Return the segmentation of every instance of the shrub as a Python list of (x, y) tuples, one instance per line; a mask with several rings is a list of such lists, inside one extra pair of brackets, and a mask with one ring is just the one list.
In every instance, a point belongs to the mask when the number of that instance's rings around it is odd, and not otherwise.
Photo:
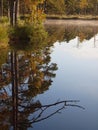
[(3, 25), (0, 25), (0, 43), (7, 43), (8, 41), (8, 27)]
[(0, 23), (8, 23), (8, 21), (9, 21), (7, 17), (1, 17), (0, 19)]
[(28, 24), (24, 25), (20, 25), (10, 29), (9, 34), (9, 43), (11, 46), (12, 47), (18, 49), (28, 49), (28, 48), (30, 49), (36, 47), (41, 47), (43, 43), (44, 44), (46, 42), (47, 34), (44, 29), (42, 25), (35, 26), (31, 25), (27, 25)]

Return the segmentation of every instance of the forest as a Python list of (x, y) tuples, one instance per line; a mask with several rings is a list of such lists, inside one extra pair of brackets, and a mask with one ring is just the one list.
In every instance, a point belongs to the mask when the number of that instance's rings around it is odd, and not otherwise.
[[(74, 15), (98, 15), (98, 0), (40, 0), (34, 1), (36, 0), (14, 0), (14, 2), (16, 1), (16, 4), (18, 1), (18, 13), (20, 13), (22, 15), (30, 13), (31, 3), (30, 5), (31, 1), (33, 2), (33, 5), (37, 4), (37, 7), (43, 9), (46, 14), (57, 14)], [(9, 16), (10, 6), (13, 6), (9, 0), (1, 0), (0, 3), (0, 16)], [(45, 4), (42, 4), (43, 3)]]
[(47, 3), (47, 13), (52, 14), (59, 14), (74, 15), (78, 15), (76, 14), (81, 15), (89, 15), (89, 14), (93, 15), (97, 15), (98, 13), (98, 0), (48, 0)]

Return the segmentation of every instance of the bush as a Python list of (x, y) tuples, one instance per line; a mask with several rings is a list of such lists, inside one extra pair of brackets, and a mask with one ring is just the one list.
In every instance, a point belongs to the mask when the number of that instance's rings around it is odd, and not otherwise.
[(15, 27), (11, 29), (10, 30), (9, 35), (9, 39), (10, 39), (9, 43), (11, 46), (11, 47), (19, 49), (28, 49), (28, 48), (30, 49), (36, 47), (41, 47), (42, 44), (46, 42), (47, 34), (44, 29), (42, 25), (35, 26), (31, 25), (22, 25), (20, 26)]
[(8, 41), (8, 27), (6, 26), (0, 25), (0, 43), (7, 43)]
[(1, 17), (0, 19), (0, 23), (8, 23), (8, 21), (9, 21), (7, 17)]

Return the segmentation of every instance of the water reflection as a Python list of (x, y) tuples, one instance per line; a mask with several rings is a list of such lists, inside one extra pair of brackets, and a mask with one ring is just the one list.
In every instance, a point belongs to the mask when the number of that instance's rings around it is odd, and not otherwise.
[[(10, 86), (11, 79), (12, 77), (12, 83), (15, 89), (14, 90), (12, 89), (13, 102), (19, 104), (23, 105), (25, 104), (26, 106), (30, 105), (30, 101), (32, 106), (33, 98), (38, 94), (42, 93), (47, 90), (52, 83), (52, 78), (56, 76), (55, 75), (54, 71), (57, 70), (57, 65), (54, 63), (49, 63), (51, 58), (49, 57), (50, 53), (49, 48), (45, 48), (44, 51), (32, 53), (33, 52), (25, 52), (27, 53), (22, 52), (18, 54), (17, 53), (17, 58), (16, 60), (16, 53), (14, 52), (9, 52), (7, 63), (3, 64), (1, 68), (0, 85), (0, 96), (1, 106), (1, 111), (2, 117), (4, 112), (8, 115), (8, 118), (10, 118), (9, 113), (10, 115), (12, 110), (11, 103), (11, 84)], [(25, 116), (27, 111), (29, 110), (25, 108), (24, 110)], [(6, 119), (1, 121), (3, 123), (1, 124), (5, 123), (7, 118)], [(15, 90), (17, 86), (19, 86), (19, 90)], [(23, 113), (22, 113), (20, 117), (24, 116)], [(16, 98), (20, 98), (18, 102)], [(19, 108), (21, 112), (22, 109), (23, 108)], [(31, 113), (30, 109), (28, 115)], [(28, 119), (28, 116), (24, 117)], [(20, 93), (17, 95), (18, 91)], [(17, 108), (14, 108), (15, 111)], [(16, 61), (17, 59), (18, 59), (18, 61)], [(18, 66), (18, 70), (17, 68)], [(14, 106), (15, 107), (15, 103)], [(32, 111), (32, 107), (31, 108)], [(6, 113), (8, 112), (8, 114)], [(25, 118), (24, 120), (26, 120)], [(17, 62), (19, 63), (16, 63)]]
[[(40, 100), (35, 101), (34, 97), (38, 95), (39, 94), (44, 93), (44, 91), (48, 90), (52, 83), (52, 78), (56, 77), (54, 72), (58, 69), (56, 64), (54, 63), (50, 63), (50, 52), (49, 48), (45, 48), (44, 51), (34, 53), (30, 52), (26, 52), (21, 51), (21, 53), (11, 52), (9, 52), (8, 58), (6, 63), (2, 65), (1, 81), (0, 94), (0, 101), (1, 105), (0, 110), (0, 118), (1, 128), (4, 129), (12, 129), (16, 130), (21, 129), (26, 129), (32, 126), (33, 123), (36, 123), (41, 121), (47, 119), (57, 113), (58, 113), (67, 106), (72, 106), (79, 107), (83, 109), (83, 107), (73, 104), (78, 101), (71, 100), (67, 101), (59, 101), (55, 103), (51, 104), (43, 105), (41, 104)], [(52, 113), (45, 115), (44, 114), (49, 108), (60, 105), (58, 106), (60, 107), (56, 107)], [(12, 85), (11, 87), (10, 83), (12, 79)]]
[[(67, 37), (63, 38), (60, 42), (61, 35), (58, 35), (57, 39), (54, 45), (52, 56), (52, 61), (56, 62), (59, 68), (57, 72), (57, 74), (54, 86), (58, 85), (56, 88), (56, 92), (59, 97), (62, 98), (66, 97), (68, 99), (76, 97), (76, 99), (79, 98), (86, 108), (85, 112), (81, 112), (75, 111), (75, 113), (69, 111), (68, 109), (66, 117), (62, 115), (62, 117), (58, 120), (62, 120), (58, 126), (54, 125), (53, 129), (60, 128), (58, 129), (79, 130), (88, 130), (86, 129), (92, 130), (96, 130), (98, 129), (98, 125), (96, 120), (98, 120), (98, 116), (97, 112), (98, 106), (97, 100), (98, 96), (97, 92), (98, 88), (98, 81), (97, 79), (98, 75), (97, 71), (98, 71), (98, 34), (98, 27), (93, 27), (91, 26), (88, 33), (89, 37), (89, 39), (83, 38), (83, 40), (79, 42), (79, 38), (78, 35), (72, 38), (71, 37), (69, 41), (66, 41)], [(83, 28), (82, 33), (83, 33), (87, 32), (88, 27)], [(72, 30), (69, 26), (69, 31), (70, 33), (74, 33), (77, 29), (78, 27), (72, 32)], [(61, 85), (62, 83), (62, 87), (57, 87)], [(91, 35), (90, 34), (89, 36), (90, 32), (92, 32)], [(49, 130), (52, 128), (50, 126)], [(85, 36), (86, 38), (86, 35), (82, 36), (84, 37)], [(57, 28), (61, 28), (60, 26)], [(50, 120), (51, 124), (52, 126), (52, 123)], [(39, 127), (35, 127), (38, 128), (39, 130)], [(52, 120), (53, 121), (55, 122), (56, 121)], [(59, 61), (58, 59), (59, 56)], [(66, 121), (66, 126), (65, 124)]]
[(98, 27), (94, 26), (90, 26), (80, 25), (82, 26), (75, 25), (71, 25), (67, 24), (63, 25), (56, 25), (52, 24), (54, 25), (46, 25), (46, 30), (47, 30), (49, 34), (49, 38), (50, 42), (56, 42), (58, 40), (59, 42), (66, 41), (68, 44), (69, 42), (69, 41), (77, 37), (76, 36), (78, 37), (78, 42), (80, 43), (84, 41), (85, 40), (89, 40), (93, 37), (95, 37), (95, 43), (96, 41), (96, 35), (98, 32)]
[[(53, 81), (53, 78), (57, 77), (56, 76), (56, 72), (58, 68), (56, 63), (51, 61), (51, 46), (53, 46), (53, 43), (58, 40), (60, 44), (61, 41), (65, 44), (66, 41), (68, 49), (69, 47), (68, 43), (70, 43), (71, 45), (71, 40), (76, 40), (76, 44), (72, 44), (71, 47), (75, 47), (78, 48), (83, 47), (85, 43), (84, 44), (85, 39), (86, 41), (91, 40), (90, 44), (91, 43), (93, 42), (93, 46), (96, 47), (97, 36), (98, 28), (94, 27), (86, 27), (88, 28), (82, 27), (70, 26), (66, 25), (61, 27), (55, 26), (47, 26), (46, 28), (48, 29), (49, 37), (47, 47), (45, 46), (42, 48), (37, 50), (37, 48), (29, 51), (22, 51), (19, 49), (16, 53), (16, 49), (12, 54), (12, 51), (5, 50), (5, 53), (0, 52), (0, 56), (3, 57), (0, 64), (1, 64), (0, 75), (0, 111), (0, 129), (8, 130), (11, 129), (19, 129), (23, 130), (28, 129), (28, 128), (33, 126), (33, 124), (49, 118), (50, 117), (59, 112), (68, 106), (73, 106), (78, 107), (83, 109), (84, 108), (76, 104), (78, 101), (71, 100), (67, 101), (58, 101), (54, 103), (48, 103), (48, 98), (46, 101), (46, 105), (43, 105), (43, 104), (40, 99), (36, 99), (36, 95), (42, 94), (46, 91), (49, 90), (52, 85)], [(12, 81), (13, 85), (15, 89), (12, 89), (11, 81)], [(57, 52), (61, 54), (63, 53), (61, 52)], [(58, 84), (63, 84), (63, 82)], [(51, 110), (47, 109), (52, 109), (52, 112)], [(55, 92), (57, 92), (56, 89)], [(58, 97), (55, 98), (58, 99)], [(17, 88), (18, 85), (18, 90)]]

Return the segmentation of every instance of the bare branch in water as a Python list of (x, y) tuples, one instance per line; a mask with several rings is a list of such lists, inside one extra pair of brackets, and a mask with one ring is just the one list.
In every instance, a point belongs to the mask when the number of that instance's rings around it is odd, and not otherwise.
[[(81, 106), (76, 104), (76, 103), (80, 101), (78, 100), (66, 100), (62, 101), (58, 101), (52, 104), (45, 105), (41, 105), (40, 101), (38, 106), (38, 104), (34, 106), (33, 104), (29, 106), (20, 106), (26, 108), (26, 109), (30, 108), (28, 109), (32, 108), (31, 109), (33, 108), (34, 110), (35, 108), (34, 113), (37, 112), (39, 112), (37, 116), (36, 114), (36, 117), (34, 117), (28, 122), (29, 124), (30, 125), (34, 123), (36, 123), (47, 119), (58, 113), (60, 114), (62, 112), (60, 111), (64, 109), (68, 106), (80, 108), (84, 110), (85, 108)], [(51, 113), (45, 116), (43, 116), (46, 111), (48, 111), (49, 107), (50, 109), (53, 107), (54, 107), (56, 106), (60, 107), (58, 108)], [(62, 106), (57, 106), (60, 105)]]

